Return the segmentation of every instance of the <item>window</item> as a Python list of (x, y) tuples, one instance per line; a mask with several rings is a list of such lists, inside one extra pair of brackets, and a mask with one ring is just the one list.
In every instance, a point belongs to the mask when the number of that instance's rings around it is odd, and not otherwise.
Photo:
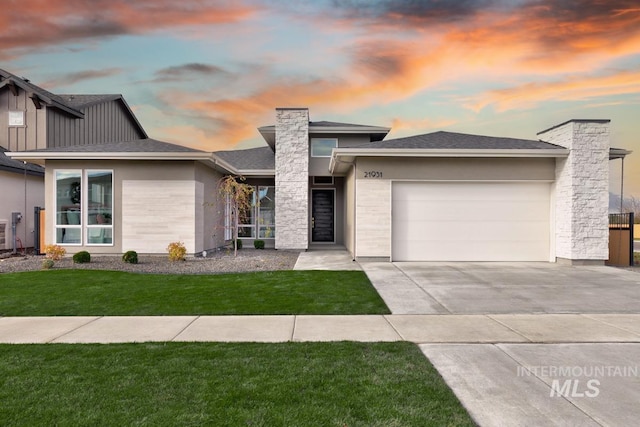
[(270, 238), (275, 238), (275, 187), (271, 186), (260, 186), (258, 189), (258, 222), (259, 226), (258, 235), (259, 239)]
[(56, 216), (55, 223), (57, 244), (72, 245), (102, 245), (113, 245), (113, 172), (100, 170), (59, 170), (55, 172), (56, 188)]
[(337, 139), (315, 138), (311, 140), (311, 157), (331, 157), (332, 150), (337, 147)]
[(333, 176), (314, 176), (313, 179), (313, 184), (316, 185), (332, 185), (334, 184), (334, 180)]
[[(271, 239), (275, 238), (275, 186), (256, 186), (253, 191), (251, 208), (241, 212), (239, 216), (238, 233), (238, 238), (265, 239)], [(225, 226), (225, 239), (232, 239), (230, 214), (230, 203), (228, 200), (226, 205)]]
[(255, 223), (256, 225), (255, 216), (256, 194), (254, 190), (251, 196), (252, 198), (251, 208), (239, 212), (238, 229), (238, 238), (255, 238)]
[(10, 126), (24, 126), (24, 111), (9, 111), (8, 124)]

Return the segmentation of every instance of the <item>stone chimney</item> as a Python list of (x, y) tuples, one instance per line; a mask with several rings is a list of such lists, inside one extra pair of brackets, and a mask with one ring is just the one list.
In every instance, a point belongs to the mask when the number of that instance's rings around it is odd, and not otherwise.
[(275, 169), (276, 201), (275, 223), (276, 227), (275, 249), (287, 249), (304, 250), (308, 249), (309, 219), (309, 112), (307, 108), (276, 108), (275, 140)]
[(571, 151), (567, 158), (556, 159), (555, 200), (555, 249), (557, 261), (573, 264), (602, 264), (609, 256), (608, 244), (609, 234), (608, 220), (609, 192), (609, 151), (610, 147), (609, 128), (610, 120), (572, 120), (538, 133), (540, 140), (567, 148)]

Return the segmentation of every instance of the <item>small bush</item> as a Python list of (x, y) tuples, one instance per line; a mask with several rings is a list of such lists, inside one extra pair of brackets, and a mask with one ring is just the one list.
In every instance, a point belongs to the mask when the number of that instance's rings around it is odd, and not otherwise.
[[(243, 246), (242, 240), (239, 240), (238, 238), (237, 243), (237, 249), (242, 249), (242, 244)], [(234, 246), (234, 242), (232, 239), (231, 244), (232, 249)]]
[(186, 248), (182, 242), (173, 242), (168, 245), (167, 250), (169, 254), (169, 261), (185, 261)]
[(634, 260), (634, 265), (640, 265), (640, 252), (634, 252), (633, 256)]
[(51, 259), (47, 258), (42, 261), (42, 269), (48, 270), (52, 268), (54, 268), (53, 267), (55, 263), (53, 259)]
[(90, 263), (90, 261), (91, 257), (89, 252), (85, 251), (81, 251), (76, 253), (75, 253), (72, 258), (74, 263), (80, 264), (85, 263)]
[(127, 252), (123, 254), (122, 259), (125, 263), (138, 264), (138, 255), (136, 251), (127, 251)]
[(257, 249), (264, 249), (265, 245), (265, 242), (262, 240), (254, 240), (254, 248)]
[(61, 260), (64, 256), (66, 253), (66, 249), (58, 245), (54, 245), (50, 244), (51, 245), (46, 245), (44, 248), (44, 252), (46, 256), (46, 258), (54, 261)]

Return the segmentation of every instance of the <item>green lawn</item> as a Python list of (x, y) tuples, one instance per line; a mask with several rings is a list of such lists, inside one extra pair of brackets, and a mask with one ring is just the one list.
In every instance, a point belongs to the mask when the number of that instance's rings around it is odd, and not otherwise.
[(247, 426), (471, 426), (473, 422), (451, 391), (415, 345), (407, 343), (339, 343), (240, 344), (196, 343), (85, 345), (0, 345), (0, 418), (5, 426), (112, 426), (147, 425), (188, 426), (192, 425)]
[(158, 275), (89, 270), (57, 270), (47, 271), (0, 274), (0, 316), (152, 315), (292, 314), (388, 314), (388, 309), (362, 271), (283, 271), (213, 275)]

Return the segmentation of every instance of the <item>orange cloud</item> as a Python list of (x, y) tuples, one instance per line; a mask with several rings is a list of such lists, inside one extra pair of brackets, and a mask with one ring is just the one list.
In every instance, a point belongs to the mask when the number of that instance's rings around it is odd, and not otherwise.
[(592, 99), (604, 96), (620, 95), (634, 93), (640, 93), (640, 72), (621, 72), (606, 76), (579, 78), (567, 78), (563, 80), (549, 83), (531, 83), (507, 89), (489, 91), (466, 101), (464, 106), (477, 112), (490, 105), (494, 105), (497, 111), (502, 111), (521, 108), (529, 108), (545, 101), (571, 101)]

